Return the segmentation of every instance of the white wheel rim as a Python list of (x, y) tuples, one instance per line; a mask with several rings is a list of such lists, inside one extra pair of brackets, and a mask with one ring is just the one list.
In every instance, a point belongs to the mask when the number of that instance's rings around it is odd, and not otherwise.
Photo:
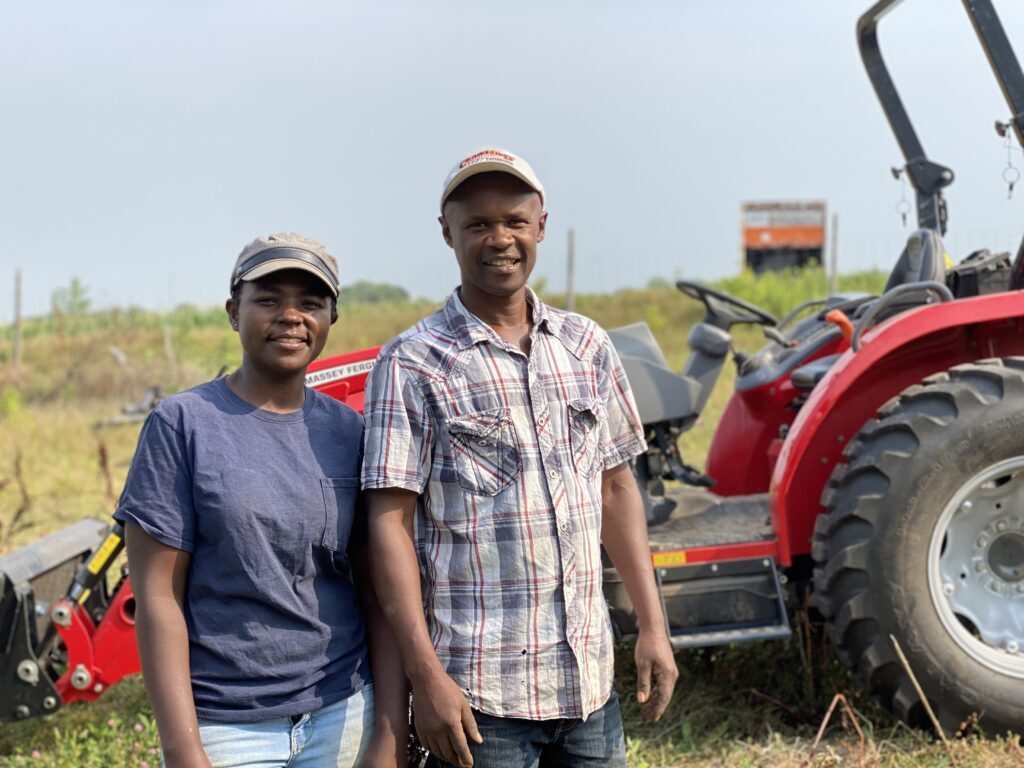
[(945, 507), (932, 532), (928, 555), (928, 578), (931, 597), (940, 619), (949, 636), (974, 660), (997, 673), (1024, 679), (1024, 456), (1018, 456), (990, 466), (967, 481)]

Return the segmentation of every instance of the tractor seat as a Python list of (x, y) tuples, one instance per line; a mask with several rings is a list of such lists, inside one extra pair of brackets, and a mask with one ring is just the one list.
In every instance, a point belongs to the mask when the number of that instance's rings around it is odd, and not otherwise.
[(794, 370), (791, 375), (791, 380), (794, 386), (802, 392), (808, 393), (817, 385), (840, 356), (839, 354), (833, 354), (816, 359)]
[(641, 422), (648, 424), (681, 419), (696, 420), (695, 404), (699, 396), (700, 384), (692, 378), (672, 371), (648, 326), (644, 323), (636, 323), (607, 331), (609, 336), (619, 356), (634, 396)]
[(927, 229), (920, 229), (911, 234), (904, 249), (890, 275), (884, 289), (886, 292), (897, 286), (912, 283), (930, 281), (945, 283), (946, 269), (946, 250), (937, 232)]

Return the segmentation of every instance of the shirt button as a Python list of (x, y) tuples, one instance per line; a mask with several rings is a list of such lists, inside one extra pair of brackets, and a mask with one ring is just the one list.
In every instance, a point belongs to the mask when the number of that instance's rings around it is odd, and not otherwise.
[(478, 445), (482, 446), (486, 446), (489, 444), (487, 440), (483, 439), (482, 439), (478, 441)]
[(558, 471), (554, 469), (552, 469), (548, 471), (549, 478), (554, 479), (558, 478)]
[(547, 414), (545, 414), (540, 416), (538, 420), (538, 424), (539, 426), (543, 426), (547, 423), (548, 419), (548, 418)]
[(565, 532), (567, 531), (568, 527), (568, 526), (567, 522), (563, 520), (563, 521), (559, 522), (558, 526), (560, 531)]
[(531, 361), (528, 365), (528, 371), (532, 373), (536, 371), (536, 367), (534, 363)]

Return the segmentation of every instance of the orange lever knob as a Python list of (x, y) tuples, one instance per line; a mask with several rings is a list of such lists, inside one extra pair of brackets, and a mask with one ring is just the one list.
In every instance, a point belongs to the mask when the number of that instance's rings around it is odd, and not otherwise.
[(825, 318), (826, 322), (834, 324), (840, 329), (842, 336), (847, 343), (851, 342), (854, 332), (854, 325), (847, 315), (840, 310), (832, 310), (826, 314)]

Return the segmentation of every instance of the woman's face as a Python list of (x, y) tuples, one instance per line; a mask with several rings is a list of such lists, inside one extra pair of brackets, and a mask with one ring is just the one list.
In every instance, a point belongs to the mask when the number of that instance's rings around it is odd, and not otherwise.
[(324, 283), (310, 273), (300, 270), (282, 270), (251, 282), (242, 282), (238, 301), (228, 300), (227, 309), (232, 323), (238, 330), (246, 363), (253, 365), (264, 374), (274, 376), (304, 374), (306, 367), (320, 354), (326, 342), (331, 321), (332, 300)]

